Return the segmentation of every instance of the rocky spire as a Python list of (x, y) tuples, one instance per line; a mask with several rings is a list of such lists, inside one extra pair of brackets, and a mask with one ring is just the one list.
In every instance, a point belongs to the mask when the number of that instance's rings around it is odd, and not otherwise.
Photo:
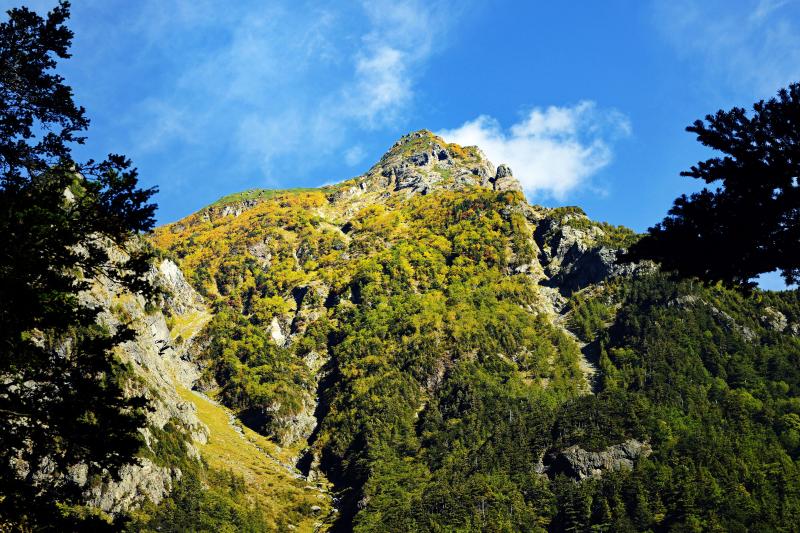
[(501, 164), (497, 169), (495, 176), (491, 181), (494, 189), (500, 191), (513, 190), (521, 192), (523, 191), (521, 184), (513, 175), (511, 168), (505, 164)]

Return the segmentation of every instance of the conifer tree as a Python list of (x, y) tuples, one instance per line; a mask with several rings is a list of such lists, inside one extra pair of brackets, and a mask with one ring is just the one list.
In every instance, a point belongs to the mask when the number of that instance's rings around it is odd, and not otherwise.
[(754, 104), (752, 114), (741, 108), (722, 111), (696, 121), (686, 130), (696, 134), (698, 142), (722, 154), (700, 162), (681, 175), (720, 185), (714, 190), (705, 188), (699, 192), (677, 198), (667, 217), (649, 230), (647, 235), (631, 248), (629, 259), (652, 259), (661, 263), (666, 269), (712, 282), (720, 281), (746, 285), (757, 275), (777, 269), (788, 283), (796, 283), (800, 278), (800, 139), (800, 82), (778, 92), (777, 97)]
[(110, 259), (109, 250), (125, 248), (136, 234), (152, 229), (155, 206), (148, 201), (155, 191), (137, 188), (137, 172), (126, 157), (110, 154), (104, 161), (79, 163), (72, 157), (72, 147), (82, 143), (89, 123), (83, 108), (74, 103), (72, 90), (55, 70), (59, 59), (68, 59), (73, 34), (66, 24), (70, 14), (70, 4), (64, 0), (44, 17), (24, 7), (8, 10), (8, 18), (0, 24), (0, 530), (11, 524), (32, 529), (50, 525), (69, 530), (80, 501), (80, 486), (69, 473), (76, 464), (86, 465), (88, 479), (132, 462), (141, 444), (139, 429), (144, 424), (145, 400), (123, 394), (128, 371), (111, 351), (133, 333), (123, 326), (112, 333), (98, 324), (98, 309), (90, 307), (81, 296), (100, 274), (138, 293), (153, 293), (145, 277), (149, 256), (145, 247), (128, 247), (131, 256), (123, 261)]

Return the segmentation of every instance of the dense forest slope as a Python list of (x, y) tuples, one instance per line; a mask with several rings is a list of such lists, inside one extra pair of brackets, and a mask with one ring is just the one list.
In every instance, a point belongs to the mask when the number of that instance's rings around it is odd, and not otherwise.
[[(210, 314), (188, 341), (179, 328), (188, 320), (178, 313), (168, 316), (174, 340), (200, 369), (183, 394), (210, 429), (209, 445), (199, 446), (209, 468), (202, 485), (223, 494), (216, 499), (188, 481), (138, 519), (147, 527), (179, 527), (202, 509), (205, 522), (185, 526), (195, 530), (237, 524), (238, 529), (332, 529), (367, 531), (489, 531), (794, 530), (800, 520), (800, 303), (796, 292), (749, 294), (668, 278), (651, 265), (617, 265), (617, 253), (637, 239), (630, 230), (592, 221), (578, 208), (548, 209), (529, 205), (508, 166), (494, 167), (476, 147), (461, 148), (424, 131), (402, 137), (368, 173), (340, 184), (311, 190), (251, 191), (228, 197), (180, 221), (157, 229), (152, 241), (165, 256), (178, 265)], [(229, 481), (212, 478), (208, 472), (228, 472)]]

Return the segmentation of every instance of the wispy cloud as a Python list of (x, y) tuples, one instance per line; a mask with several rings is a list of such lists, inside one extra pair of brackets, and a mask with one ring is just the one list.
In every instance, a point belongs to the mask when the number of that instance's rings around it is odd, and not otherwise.
[(345, 151), (345, 161), (348, 166), (354, 166), (362, 162), (366, 156), (366, 152), (362, 145), (355, 145)]
[[(179, 65), (171, 79), (161, 81), (162, 91), (143, 100), (136, 112), (138, 129), (132, 132), (136, 151), (163, 150), (171, 143), (220, 141), (240, 159), (242, 168), (259, 167), (266, 180), (290, 167), (293, 171), (310, 169), (321, 159), (346, 147), (352, 135), (381, 128), (402, 128), (415, 101), (415, 90), (429, 58), (440, 49), (450, 26), (457, 21), (459, 7), (447, 0), (395, 2), (383, 0), (336, 6), (319, 2), (304, 2), (302, 10), (292, 3), (251, 4), (211, 9), (203, 2), (197, 11), (180, 8), (186, 0), (177, 0), (177, 16), (166, 24), (161, 3), (151, 0), (141, 12), (146, 42), (168, 41), (171, 35), (190, 33), (212, 36), (212, 43), (192, 46), (198, 53), (186, 65)], [(353, 149), (345, 155), (349, 164), (356, 165), (364, 155)], [(281, 158), (291, 156), (294, 161), (282, 165)], [(191, 117), (191, 127), (180, 120)]]
[(548, 195), (560, 200), (579, 186), (586, 185), (590, 177), (611, 162), (613, 154), (612, 147), (614, 141), (631, 133), (631, 127), (628, 118), (616, 110), (600, 110), (592, 101), (583, 101), (573, 106), (538, 108), (531, 109), (521, 121), (504, 130), (496, 119), (483, 115), (457, 128), (438, 132), (446, 140), (463, 145), (478, 145), (495, 164), (507, 163), (530, 195)]
[(759, 0), (753, 12), (753, 17), (756, 19), (762, 19), (768, 16), (776, 10), (790, 4), (792, 0)]
[[(796, 0), (751, 0), (740, 2), (721, 0), (698, 2), (687, 0), (655, 0), (652, 19), (665, 39), (689, 61), (695, 62), (699, 59), (701, 82), (713, 86), (721, 83), (742, 91), (755, 92), (764, 98), (790, 82), (800, 80), (800, 29), (797, 22), (800, 18), (800, 3)], [(694, 85), (698, 81), (686, 80)]]
[(352, 87), (345, 88), (346, 106), (341, 114), (348, 118), (356, 118), (364, 121), (361, 125), (372, 126), (378, 119), (391, 120), (399, 109), (409, 101), (412, 95), (412, 82), (408, 77), (407, 61), (404, 52), (388, 46), (381, 46), (367, 55), (363, 55), (357, 59), (355, 82)]

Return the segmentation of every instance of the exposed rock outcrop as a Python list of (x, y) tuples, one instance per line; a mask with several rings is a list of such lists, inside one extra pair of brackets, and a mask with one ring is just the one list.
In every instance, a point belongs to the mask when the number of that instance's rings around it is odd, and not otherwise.
[(271, 338), (276, 345), (281, 346), (285, 346), (287, 342), (287, 338), (283, 331), (283, 327), (281, 326), (281, 322), (278, 316), (274, 316), (269, 326), (268, 330)]
[[(298, 442), (307, 440), (315, 428), (317, 421), (314, 415), (317, 403), (314, 399), (309, 396), (303, 399), (303, 408), (298, 412), (288, 416), (276, 417), (272, 424), (276, 429), (275, 433), (278, 441), (281, 446), (289, 446)], [(280, 407), (276, 405), (276, 410)]]
[(624, 469), (631, 470), (636, 460), (650, 455), (652, 450), (649, 444), (633, 439), (629, 439), (622, 443), (611, 446), (601, 451), (588, 451), (576, 445), (571, 446), (565, 449), (551, 452), (546, 455), (537, 467), (538, 471), (551, 477), (562, 474), (577, 480), (581, 480), (590, 477), (601, 477), (605, 472)]
[(619, 250), (607, 245), (606, 232), (597, 224), (592, 222), (581, 211), (558, 216), (545, 215), (538, 224), (534, 236), (540, 250), (540, 261), (549, 280), (543, 283), (547, 286), (558, 288), (562, 295), (567, 296), (587, 286), (601, 282), (610, 277), (635, 275), (639, 270), (649, 268), (643, 264), (621, 263), (617, 261)]
[[(101, 278), (96, 280), (92, 290), (83, 297), (86, 304), (100, 306), (103, 310), (99, 318), (107, 327), (116, 328), (124, 321), (134, 329), (137, 337), (119, 347), (118, 353), (122, 360), (131, 364), (139, 381), (130, 383), (128, 390), (131, 395), (143, 395), (149, 399), (152, 410), (147, 415), (148, 427), (143, 430), (146, 444), (152, 449), (157, 438), (149, 428), (163, 429), (170, 422), (190, 436), (185, 445), (187, 454), (199, 459), (199, 453), (195, 445), (206, 443), (209, 429), (197, 418), (194, 406), (180, 398), (176, 389), (178, 385), (192, 382), (197, 377), (197, 369), (182, 357), (186, 345), (176, 348), (164, 312), (148, 308), (143, 297), (125, 291), (109, 280)], [(147, 500), (158, 503), (171, 491), (174, 481), (181, 477), (180, 469), (158, 466), (148, 457), (141, 457), (139, 463), (125, 466), (118, 472), (116, 480), (110, 475), (99, 483), (89, 483), (81, 473), (86, 471), (80, 464), (73, 467), (71, 475), (80, 484), (86, 485), (86, 503), (112, 515), (129, 511)], [(179, 268), (171, 260), (164, 260), (150, 272), (153, 283), (165, 291), (163, 310), (174, 317), (195, 322), (185, 332), (187, 343), (210, 317), (200, 297), (185, 280)]]
[[(464, 147), (454, 144), (450, 144), (425, 129), (401, 137), (380, 160), (366, 174), (334, 188), (330, 198), (335, 204), (351, 200), (366, 193), (382, 193), (427, 194), (436, 189), (456, 190), (468, 186), (492, 187), (496, 177), (496, 169), (477, 147)], [(504, 176), (501, 182), (502, 190), (514, 188), (515, 179)]]
[(205, 210), (205, 215), (206, 219), (211, 221), (223, 217), (232, 215), (234, 216), (238, 216), (246, 210), (258, 204), (258, 199), (246, 199), (234, 202), (224, 203), (220, 205), (210, 206)]
[(495, 177), (491, 180), (494, 190), (501, 191), (513, 190), (514, 191), (523, 192), (521, 184), (513, 175), (510, 167), (502, 163), (497, 169)]
[(157, 465), (148, 459), (143, 459), (140, 465), (124, 465), (118, 473), (119, 480), (108, 482), (89, 488), (86, 494), (89, 504), (102, 510), (111, 515), (123, 513), (135, 508), (142, 504), (145, 499), (158, 503), (166, 497), (172, 490), (175, 481), (179, 481), (182, 475), (180, 469)]
[(779, 332), (784, 332), (789, 325), (787, 317), (779, 311), (771, 307), (765, 307), (762, 316), (760, 317), (762, 324), (769, 329)]

